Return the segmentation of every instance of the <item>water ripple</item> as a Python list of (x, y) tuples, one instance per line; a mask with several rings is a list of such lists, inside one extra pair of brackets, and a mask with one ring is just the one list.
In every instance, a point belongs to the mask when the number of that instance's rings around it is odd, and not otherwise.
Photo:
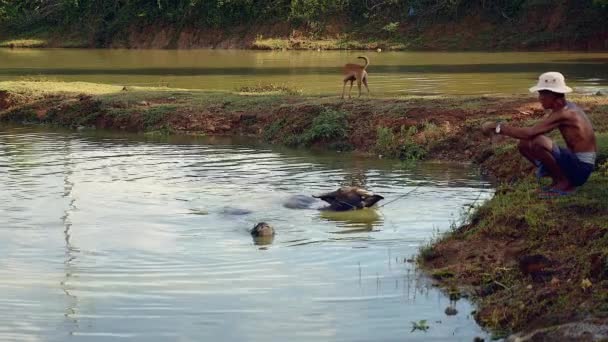
[[(321, 154), (270, 148), (256, 143), (234, 143), (229, 140), (171, 144), (141, 136), (43, 130), (30, 127), (0, 127), (0, 192), (0, 209), (3, 219), (0, 229), (0, 287), (4, 295), (0, 302), (0, 341), (127, 340), (269, 340), (284, 341), (425, 340), (430, 336), (412, 336), (406, 323), (413, 320), (443, 321), (433, 327), (434, 339), (467, 340), (483, 334), (467, 314), (448, 319), (442, 316), (449, 300), (428, 285), (407, 260), (437, 231), (446, 230), (464, 205), (489, 197), (491, 190), (471, 170), (453, 165), (422, 164), (408, 169), (396, 169), (391, 161), (352, 158), (347, 154)], [(416, 189), (412, 194), (377, 210), (339, 215), (308, 209), (286, 209), (282, 204), (290, 195), (318, 193), (355, 182), (384, 195), (386, 203)], [(278, 231), (271, 244), (256, 244), (247, 231), (258, 221), (269, 221)], [(469, 312), (473, 309), (465, 302), (458, 302), (460, 312)], [(226, 207), (251, 211), (246, 215), (236, 215), (239, 211), (224, 211)]]

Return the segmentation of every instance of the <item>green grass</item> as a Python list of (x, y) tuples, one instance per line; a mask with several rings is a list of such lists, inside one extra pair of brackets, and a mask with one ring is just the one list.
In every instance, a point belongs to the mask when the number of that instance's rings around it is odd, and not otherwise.
[(16, 39), (1, 41), (0, 43), (0, 47), (7, 48), (7, 47), (14, 48), (41, 48), (47, 46), (47, 41), (44, 39), (39, 39), (33, 38), (35, 39)]
[[(604, 295), (608, 289), (608, 195), (608, 128), (606, 116), (608, 109), (604, 100), (591, 97), (574, 97), (577, 102), (595, 106), (587, 112), (595, 127), (598, 149), (598, 166), (586, 183), (569, 196), (547, 199), (538, 198), (539, 187), (530, 171), (530, 166), (519, 155), (513, 140), (489, 144), (482, 151), (489, 150), (491, 158), (483, 158), (483, 166), (492, 168), (492, 173), (504, 181), (496, 186), (496, 195), (467, 216), (460, 225), (421, 248), (418, 261), (433, 274), (455, 274), (452, 278), (437, 277), (446, 289), (455, 285), (471, 286), (480, 307), (475, 317), (478, 321), (500, 336), (512, 332), (528, 328), (530, 323), (545, 325), (557, 324), (577, 320), (582, 312), (591, 317), (604, 317), (608, 315), (608, 298)], [(519, 271), (517, 257), (534, 254), (546, 255), (554, 264), (550, 277), (539, 283)], [(598, 265), (589, 260), (605, 260), (598, 271)], [(528, 120), (517, 125), (530, 125), (534, 120)], [(479, 122), (469, 122), (471, 128), (477, 127)], [(551, 136), (560, 142), (559, 132)], [(550, 280), (560, 285), (552, 285)]]
[(384, 146), (381, 145), (377, 146), (377, 151), (382, 154), (383, 149), (387, 157), (392, 158), (396, 158), (402, 160), (417, 160), (422, 158), (426, 152), (421, 146), (416, 144), (413, 140), (413, 136), (417, 133), (416, 127), (412, 126), (408, 128), (402, 125), (399, 131), (396, 135), (389, 129), (382, 127), (378, 128), (378, 141), (382, 144), (388, 142), (388, 145)]
[(401, 126), (399, 132), (394, 134), (394, 128), (384, 127), (377, 127), (377, 135), (376, 144), (374, 148), (375, 153), (391, 158), (399, 159), (403, 161), (416, 161), (424, 158), (428, 152), (428, 148), (431, 141), (431, 136), (436, 137), (439, 131), (436, 125), (424, 123), (420, 132), (416, 126), (405, 127)]
[(294, 87), (287, 84), (263, 83), (259, 83), (254, 86), (243, 86), (238, 88), (237, 91), (242, 94), (263, 94), (268, 95), (273, 94), (296, 95), (301, 95), (303, 92), (303, 90)]
[(266, 38), (262, 36), (258, 36), (252, 45), (252, 48), (266, 50), (376, 50), (380, 48), (388, 50), (404, 50), (410, 47), (408, 43), (397, 41), (381, 39), (361, 40), (350, 37), (346, 34), (341, 37), (333, 38), (317, 39), (313, 38), (293, 39), (280, 37)]
[(63, 93), (70, 94), (77, 94), (81, 93), (95, 95), (102, 95), (120, 93), (122, 86), (83, 82), (68, 82), (54, 81), (44, 77), (40, 78), (29, 77), (19, 81), (10, 81), (0, 82), (0, 89), (25, 94), (59, 94)]
[(351, 49), (357, 49), (362, 50), (375, 48), (356, 41), (341, 39), (327, 39), (319, 40), (315, 39), (293, 40), (286, 38), (263, 38), (259, 37), (253, 44), (253, 49), (274, 50), (292, 50), (296, 49), (301, 50), (328, 50)]
[(82, 31), (74, 30), (65, 31), (60, 33), (56, 31), (57, 27), (52, 27), (40, 25), (33, 28), (25, 29), (7, 39), (0, 41), (0, 47), (27, 48), (45, 48), (49, 47), (64, 48), (82, 48), (89, 47), (88, 37)]
[(161, 125), (165, 122), (167, 117), (169, 117), (170, 113), (175, 112), (178, 107), (174, 105), (159, 105), (161, 106), (156, 106), (144, 111), (143, 110), (142, 118), (145, 130), (158, 130), (160, 125)]
[[(603, 302), (587, 302), (588, 296), (579, 296), (581, 279), (591, 278), (594, 285), (589, 291), (591, 297), (607, 291), (608, 282), (605, 276), (591, 271), (589, 261), (596, 254), (608, 259), (608, 225), (608, 177), (595, 173), (586, 185), (580, 188), (576, 195), (550, 200), (542, 200), (537, 197), (537, 186), (531, 181), (517, 184), (504, 194), (501, 190), (476, 213), (474, 227), (467, 230), (464, 237), (454, 233), (427, 249), (422, 257), (424, 261), (442, 257), (435, 251), (437, 245), (449, 245), (452, 239), (466, 242), (474, 255), (488, 258), (488, 254), (475, 253), (475, 249), (500, 241), (510, 241), (522, 251), (519, 255), (541, 254), (547, 256), (559, 265), (552, 277), (560, 281), (560, 288), (556, 290), (547, 282), (534, 284), (531, 291), (526, 290), (531, 280), (520, 272), (514, 259), (500, 262), (486, 262), (473, 260), (454, 260), (447, 266), (431, 270), (433, 275), (454, 274), (454, 279), (439, 278), (447, 287), (457, 283), (461, 285), (475, 285), (483, 295), (480, 302), (483, 314), (479, 318), (481, 323), (495, 330), (517, 331), (526, 328), (528, 323), (541, 317), (575, 317), (580, 307), (585, 302), (586, 312), (594, 312), (604, 310)], [(559, 300), (547, 301), (535, 299), (548, 291), (557, 291), (556, 295), (562, 296)], [(497, 249), (497, 257), (505, 251)], [(526, 303), (523, 311), (521, 304)]]
[[(431, 274), (455, 274), (451, 279), (438, 278), (446, 288), (454, 284), (475, 286), (480, 305), (480, 313), (477, 319), (484, 325), (496, 331), (517, 331), (527, 328), (529, 323), (540, 318), (550, 322), (566, 322), (579, 314), (580, 306), (588, 314), (605, 312), (606, 304), (601, 300), (588, 300), (608, 291), (608, 262), (603, 273), (594, 272), (589, 261), (598, 256), (608, 261), (608, 176), (608, 162), (604, 158), (601, 166), (591, 176), (589, 180), (572, 195), (547, 200), (538, 197), (538, 184), (532, 176), (515, 183), (505, 183), (497, 187), (495, 196), (471, 213), (468, 224), (449, 232), (421, 250), (420, 259), (423, 264), (432, 262), (438, 265), (430, 268)], [(553, 274), (542, 283), (534, 282), (519, 270), (516, 258), (539, 253), (554, 261)], [(462, 258), (451, 255), (445, 261), (440, 251), (465, 244), (469, 252), (461, 252), (468, 257)], [(582, 292), (580, 284), (583, 279), (591, 279), (592, 286)], [(509, 257), (500, 257), (506, 252), (505, 248), (514, 248), (519, 251)], [(604, 152), (606, 134), (600, 134), (601, 148)], [(556, 279), (560, 284), (558, 288), (550, 284), (549, 279)], [(548, 292), (551, 300), (544, 299)], [(497, 256), (489, 262), (489, 256)]]
[(269, 50), (284, 50), (289, 49), (290, 45), (289, 41), (287, 39), (275, 38), (263, 38), (263, 36), (258, 36), (254, 42), (252, 46), (254, 49)]
[(263, 134), (265, 140), (295, 147), (308, 147), (320, 144), (330, 149), (337, 150), (351, 150), (352, 148), (348, 142), (348, 137), (349, 127), (346, 113), (334, 109), (318, 107), (317, 113), (309, 113), (299, 116), (281, 117), (275, 120), (267, 126)]
[(44, 77), (40, 78), (29, 77), (19, 81), (10, 81), (0, 82), (0, 89), (31, 97), (43, 97), (51, 95), (75, 96), (81, 94), (91, 95), (109, 106), (118, 105), (124, 107), (134, 107), (143, 101), (159, 101), (168, 102), (182, 108), (195, 110), (199, 109), (220, 108), (226, 112), (249, 110), (257, 110), (267, 113), (269, 108), (278, 107), (292, 95), (280, 94), (242, 94), (224, 91), (206, 91), (187, 89), (156, 87), (142, 87), (126, 86), (127, 90), (123, 91), (124, 86), (82, 82), (68, 82), (54, 81)]
[(309, 146), (316, 142), (325, 141), (325, 142), (332, 141), (338, 141), (346, 139), (347, 137), (348, 124), (346, 118), (346, 113), (329, 109), (324, 109), (318, 116), (313, 119), (311, 127), (301, 135), (301, 144), (305, 146)]
[(608, 160), (608, 133), (598, 133), (600, 134), (596, 134), (596, 140), (598, 148), (598, 161), (601, 162)]

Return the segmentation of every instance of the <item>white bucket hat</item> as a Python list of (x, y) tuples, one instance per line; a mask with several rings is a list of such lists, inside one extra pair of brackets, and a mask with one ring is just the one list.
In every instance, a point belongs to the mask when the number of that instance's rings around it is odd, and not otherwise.
[(547, 72), (540, 75), (538, 82), (536, 86), (529, 88), (530, 92), (534, 92), (544, 90), (550, 91), (563, 94), (572, 92), (572, 88), (566, 86), (565, 79), (561, 73), (557, 72)]

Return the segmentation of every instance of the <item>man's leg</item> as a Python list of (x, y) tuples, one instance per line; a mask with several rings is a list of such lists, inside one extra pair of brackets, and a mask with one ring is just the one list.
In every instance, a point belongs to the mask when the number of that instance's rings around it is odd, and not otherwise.
[(540, 135), (531, 140), (531, 147), (529, 156), (525, 156), (532, 161), (536, 160), (540, 161), (547, 170), (553, 181), (551, 188), (556, 190), (565, 191), (569, 191), (574, 188), (559, 165), (553, 154), (553, 143), (550, 138)]
[(538, 160), (533, 156), (532, 144), (532, 140), (521, 139), (518, 145), (518, 148), (521, 154), (533, 164), (537, 167), (538, 167), (538, 163), (537, 165)]
[[(542, 177), (549, 176), (548, 172), (541, 162), (534, 157), (533, 153), (532, 144), (532, 140), (521, 139), (518, 145), (518, 148), (521, 155), (525, 157), (528, 160), (537, 168), (536, 172), (536, 176), (538, 180), (540, 187), (541, 183), (540, 182)], [(556, 185), (553, 182), (549, 187)]]

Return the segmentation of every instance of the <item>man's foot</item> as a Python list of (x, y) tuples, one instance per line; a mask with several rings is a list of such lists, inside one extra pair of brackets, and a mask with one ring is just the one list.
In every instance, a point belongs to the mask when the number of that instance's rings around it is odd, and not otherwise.
[(539, 162), (538, 165), (537, 169), (535, 174), (538, 179), (549, 176), (549, 172), (546, 169), (543, 164)]
[(539, 161), (536, 162), (537, 168), (535, 174), (539, 188), (543, 191), (547, 190), (555, 186), (555, 182), (552, 182), (552, 184), (548, 186), (543, 186), (542, 183), (542, 178), (544, 177), (548, 177), (549, 175), (548, 171), (546, 169), (543, 164)]
[(552, 189), (564, 192), (571, 192), (575, 190), (576, 188), (566, 179), (559, 181), (553, 183), (550, 189)]
[(539, 189), (536, 191), (541, 192), (545, 191), (555, 188), (557, 183), (556, 182), (552, 182), (551, 184), (544, 186), (542, 184), (539, 179), (538, 186), (539, 184)]
[(575, 193), (576, 189), (565, 190), (561, 190), (554, 188), (550, 188), (548, 189), (543, 191), (539, 193), (539, 198), (544, 199), (561, 197), (571, 195)]
[(545, 186), (539, 185), (539, 187), (540, 188), (536, 189), (536, 193), (540, 194), (541, 193), (546, 192), (552, 189), (554, 185), (549, 185)]

